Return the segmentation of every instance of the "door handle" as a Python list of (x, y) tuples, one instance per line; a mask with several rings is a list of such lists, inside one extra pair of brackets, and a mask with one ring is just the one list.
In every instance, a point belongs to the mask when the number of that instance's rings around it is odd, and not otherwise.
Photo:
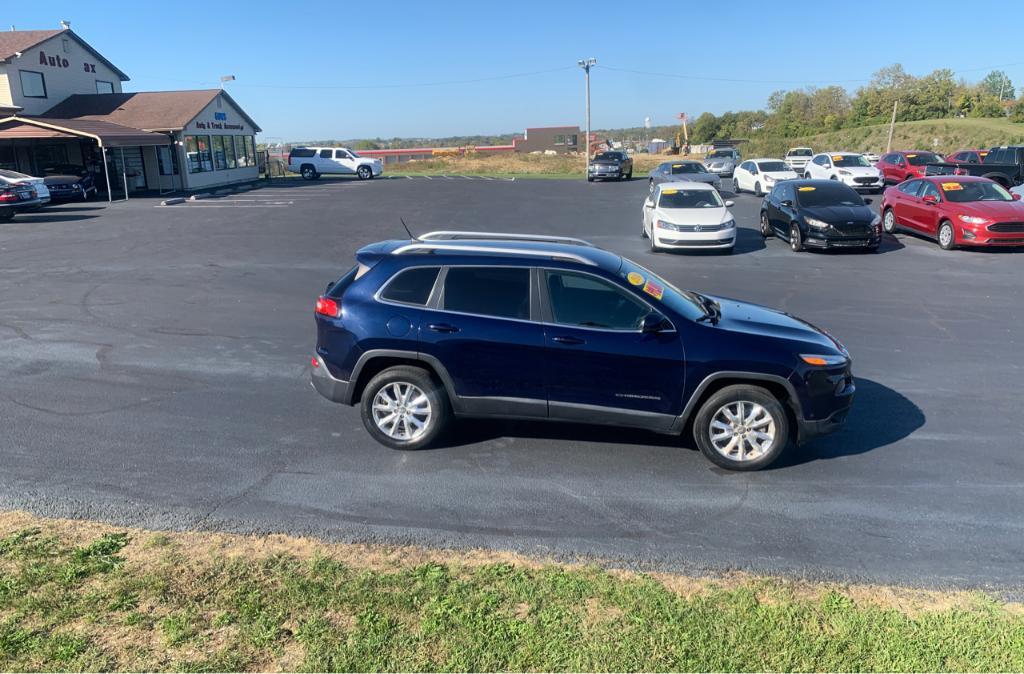
[(576, 345), (583, 344), (586, 342), (583, 339), (571, 336), (556, 336), (552, 338), (554, 342), (567, 345)]
[(429, 324), (428, 327), (431, 331), (442, 333), (455, 333), (461, 330), (457, 327), (449, 324), (443, 323), (438, 324)]

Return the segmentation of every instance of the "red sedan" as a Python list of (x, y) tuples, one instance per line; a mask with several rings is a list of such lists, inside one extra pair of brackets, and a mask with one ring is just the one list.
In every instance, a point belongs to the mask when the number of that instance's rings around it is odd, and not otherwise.
[(996, 182), (986, 178), (966, 176), (933, 176), (922, 179), (912, 179), (886, 191), (882, 199), (883, 229), (890, 234), (901, 228), (936, 239), (943, 249), (949, 250), (958, 246), (1024, 246), (1024, 205), (1019, 194), (1012, 194)]
[(896, 184), (908, 179), (924, 177), (926, 164), (939, 163), (946, 161), (940, 156), (930, 151), (900, 151), (884, 154), (875, 166), (882, 172), (883, 181), (888, 184)]
[(945, 157), (947, 162), (956, 163), (967, 163), (978, 164), (983, 163), (984, 159), (990, 152), (984, 149), (959, 150)]

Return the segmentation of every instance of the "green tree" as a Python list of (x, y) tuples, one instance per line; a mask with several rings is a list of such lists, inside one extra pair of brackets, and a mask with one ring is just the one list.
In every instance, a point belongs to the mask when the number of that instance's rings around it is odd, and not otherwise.
[(354, 149), (358, 151), (363, 150), (374, 150), (379, 149), (377, 144), (370, 140), (362, 139), (357, 141), (354, 146)]
[(718, 135), (720, 127), (719, 121), (715, 115), (709, 112), (703, 112), (694, 123), (690, 134), (691, 140), (697, 143), (708, 143), (714, 140)]
[(1012, 82), (1005, 72), (998, 70), (992, 70), (978, 85), (990, 95), (997, 98), (997, 100), (1006, 100), (1016, 98), (1015, 91)]

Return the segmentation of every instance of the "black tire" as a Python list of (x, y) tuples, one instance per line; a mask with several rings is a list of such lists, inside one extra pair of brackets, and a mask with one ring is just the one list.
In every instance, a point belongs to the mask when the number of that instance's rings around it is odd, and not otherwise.
[(760, 232), (762, 237), (766, 239), (773, 235), (773, 230), (771, 226), (766, 212), (762, 212), (760, 216)]
[(630, 180), (631, 181), (633, 177), (633, 172), (631, 168), (629, 172), (626, 176), (626, 180)]
[(802, 234), (797, 223), (791, 223), (789, 231), (789, 239), (790, 247), (793, 252), (801, 252), (803, 248)]
[(587, 182), (593, 182), (594, 180), (594, 178), (589, 176), (587, 178)]
[(367, 180), (373, 178), (373, 173), (371, 167), (364, 165), (362, 165), (357, 168), (357, 177), (361, 180)]
[(754, 192), (755, 196), (760, 197), (764, 196), (759, 183), (760, 182), (756, 182), (754, 188)]
[(740, 194), (742, 191), (736, 178), (733, 178), (733, 190), (734, 194)]
[(811, 179), (811, 176), (809, 172), (805, 172), (803, 177), (805, 178), (803, 179)]
[(14, 211), (9, 209), (0, 210), (0, 222), (8, 222), (14, 219), (15, 213)]
[[(715, 464), (725, 469), (737, 471), (753, 471), (763, 469), (778, 459), (789, 445), (790, 433), (789, 419), (781, 403), (768, 391), (755, 385), (739, 384), (722, 388), (705, 401), (694, 418), (693, 431), (694, 440), (705, 457)], [(716, 448), (715, 442), (721, 443), (733, 436), (728, 436), (724, 439), (712, 439), (712, 424), (721, 419), (720, 413), (726, 406), (743, 405), (740, 409), (756, 410), (757, 405), (765, 413), (754, 418), (754, 427), (747, 426), (745, 419), (738, 423), (739, 433), (739, 446), (736, 450), (738, 457), (749, 446), (753, 446), (749, 439), (758, 431), (771, 436), (770, 444), (751, 459), (732, 458)], [(757, 421), (769, 417), (770, 421), (766, 426)], [(733, 432), (732, 427), (724, 432)]]
[(887, 208), (883, 213), (883, 231), (888, 234), (893, 235), (898, 228), (898, 224), (894, 212), (892, 208)]
[(650, 236), (648, 237), (650, 242), (650, 249), (651, 253), (658, 253), (662, 250), (657, 246), (655, 236), (653, 232), (653, 225), (652, 227), (652, 231)]
[(641, 238), (644, 239), (648, 238), (646, 227), (642, 219), (641, 228)]
[(301, 166), (300, 171), (301, 175), (304, 180), (314, 180), (318, 178), (318, 174), (314, 166), (308, 164)]
[[(416, 450), (427, 447), (445, 432), (450, 423), (452, 416), (449, 399), (444, 387), (433, 378), (430, 373), (419, 367), (402, 365), (389, 368), (375, 375), (363, 390), (361, 400), (361, 416), (365, 427), (371, 436), (378, 442), (393, 449)], [(410, 384), (419, 389), (426, 397), (429, 404), (429, 416), (426, 422), (426, 428), (422, 434), (406, 440), (395, 438), (381, 430), (374, 418), (374, 402), (380, 392), (390, 386)], [(410, 426), (405, 422), (406, 434)], [(402, 422), (396, 421), (397, 426)]]
[[(955, 235), (955, 231), (952, 223), (948, 220), (943, 220), (939, 225), (937, 235), (938, 243), (943, 250), (952, 250), (956, 248)], [(948, 231), (948, 235), (944, 235), (946, 231)]]

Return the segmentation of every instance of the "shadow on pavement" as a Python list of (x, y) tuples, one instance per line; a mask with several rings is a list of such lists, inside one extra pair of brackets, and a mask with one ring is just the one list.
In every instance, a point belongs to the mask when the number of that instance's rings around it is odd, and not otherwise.
[[(801, 447), (792, 447), (768, 470), (777, 470), (815, 461), (862, 454), (898, 442), (925, 424), (925, 415), (914, 403), (898, 392), (872, 380), (858, 378), (855, 402), (845, 426), (835, 434), (816, 439)], [(536, 421), (466, 419), (459, 421), (445, 440), (436, 445), (436, 449), (462, 446), (505, 437), (561, 440), (600, 444), (639, 445), (695, 449), (692, 438), (661, 434), (628, 428)]]

